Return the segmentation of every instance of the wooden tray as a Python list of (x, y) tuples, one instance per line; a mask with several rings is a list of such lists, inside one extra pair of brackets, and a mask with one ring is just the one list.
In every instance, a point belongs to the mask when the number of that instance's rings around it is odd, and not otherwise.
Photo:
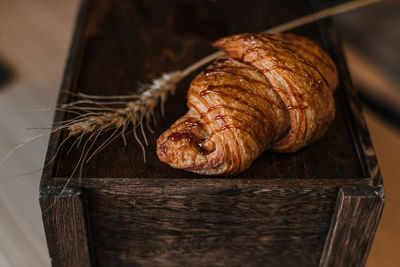
[[(70, 140), (63, 146), (54, 162), (45, 167), (40, 188), (43, 219), (50, 253), (54, 266), (209, 265), (239, 265), (298, 266), (362, 266), (365, 262), (383, 207), (383, 189), (382, 180), (366, 126), (349, 77), (343, 57), (340, 42), (328, 20), (298, 28), (292, 31), (309, 37), (321, 43), (334, 59), (340, 73), (340, 84), (335, 94), (336, 118), (325, 136), (314, 144), (294, 154), (281, 154), (265, 151), (248, 170), (235, 177), (206, 177), (171, 168), (158, 160), (155, 151), (156, 138), (186, 111), (186, 93), (190, 82), (201, 69), (180, 83), (175, 94), (166, 102), (166, 115), (155, 128), (156, 134), (148, 134), (149, 145), (146, 149), (147, 163), (143, 162), (142, 150), (130, 135), (127, 146), (118, 138), (84, 166), (81, 178), (75, 174), (63, 190), (82, 152), (80, 148), (67, 153), (74, 140)], [(58, 103), (63, 104), (74, 100), (73, 96), (64, 92), (106, 95), (128, 94), (135, 91), (139, 82), (148, 82), (161, 73), (181, 69), (214, 51), (210, 43), (219, 37), (242, 32), (258, 32), (313, 12), (319, 5), (305, 1), (281, 1), (274, 3), (258, 0), (215, 1), (95, 0), (82, 3)], [(55, 154), (58, 146), (66, 136), (65, 131), (51, 135), (47, 157), (48, 162)], [(71, 118), (63, 112), (56, 112), (55, 122)]]

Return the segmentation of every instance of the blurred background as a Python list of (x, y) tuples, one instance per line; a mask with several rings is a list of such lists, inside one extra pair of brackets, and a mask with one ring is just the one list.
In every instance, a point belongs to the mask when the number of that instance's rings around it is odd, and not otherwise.
[[(363, 103), (365, 115), (385, 183), (386, 201), (384, 212), (366, 266), (400, 266), (400, 258), (398, 254), (400, 247), (400, 175), (398, 169), (400, 159), (400, 1), (385, 1), (335, 17), (335, 22), (345, 41), (344, 50), (353, 81)], [(29, 130), (28, 127), (50, 127), (52, 119), (54, 107), (60, 85), (74, 25), (74, 21), (80, 0), (0, 0), (0, 159), (6, 157), (8, 152), (25, 139), (43, 133), (39, 130)], [(24, 146), (13, 154), (0, 168), (0, 266), (51, 266), (48, 254), (39, 205), (39, 183), (49, 136), (43, 135), (35, 141)]]

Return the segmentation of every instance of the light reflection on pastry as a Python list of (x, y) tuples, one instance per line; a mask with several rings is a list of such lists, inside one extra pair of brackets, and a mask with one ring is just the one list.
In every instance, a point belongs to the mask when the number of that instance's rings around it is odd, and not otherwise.
[(227, 55), (219, 58), (192, 81), (187, 95), (189, 111), (160, 136), (157, 141), (157, 154), (160, 160), (173, 167), (207, 175), (232, 175), (247, 169), (260, 154), (268, 149), (280, 152), (294, 152), (318, 139), (325, 133), (334, 117), (334, 103), (332, 93), (338, 82), (336, 67), (331, 59), (318, 45), (306, 38), (291, 34), (266, 35), (254, 34), (241, 34), (223, 38), (215, 42), (215, 46), (225, 51)]

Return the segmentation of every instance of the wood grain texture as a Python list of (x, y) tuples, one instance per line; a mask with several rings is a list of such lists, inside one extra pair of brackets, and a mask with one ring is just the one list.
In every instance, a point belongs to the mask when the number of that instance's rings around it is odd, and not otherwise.
[(320, 263), (320, 266), (364, 266), (383, 210), (384, 202), (384, 193), (382, 187), (344, 187), (339, 190), (335, 211)]
[[(90, 241), (94, 247), (93, 256), (98, 266), (107, 266), (115, 264), (119, 266), (144, 265), (166, 266), (177, 265), (241, 265), (244, 261), (250, 266), (266, 265), (271, 266), (293, 265), (300, 266), (316, 266), (319, 261), (334, 211), (335, 199), (339, 188), (335, 187), (337, 181), (322, 181), (317, 185), (314, 180), (303, 180), (291, 181), (283, 179), (277, 184), (279, 180), (251, 179), (144, 179), (85, 179), (81, 185), (86, 188), (88, 195), (90, 228), (94, 234)], [(356, 244), (364, 236), (348, 237)], [(354, 188), (364, 188), (369, 184), (365, 181)], [(367, 235), (366, 242), (370, 244), (372, 237)], [(60, 184), (65, 184), (65, 179), (57, 179)]]
[(41, 190), (40, 204), (41, 206), (43, 219), (50, 256), (53, 266), (91, 266), (91, 262), (89, 248), (87, 226), (85, 220), (85, 202), (80, 189), (68, 187), (63, 190), (63, 187), (48, 187)]
[[(72, 179), (69, 183), (70, 186), (88, 188), (86, 189), (95, 190), (106, 191), (113, 194), (130, 194), (131, 190), (142, 187), (148, 188), (161, 187), (165, 188), (203, 186), (232, 186), (236, 184), (240, 184), (249, 186), (260, 187), (316, 188), (322, 188), (333, 187), (337, 188), (345, 186), (370, 186), (370, 179), (292, 179), (242, 179), (238, 178), (234, 179), (230, 178), (207, 177), (202, 179), (182, 178), (171, 178), (167, 179), (161, 178), (122, 178), (118, 179), (112, 178), (87, 178), (79, 180), (77, 179)], [(67, 182), (67, 178), (53, 178), (53, 186), (63, 186)]]
[(337, 188), (300, 188), (266, 187), (257, 185), (228, 182), (193, 186), (186, 183), (180, 186), (168, 187), (161, 186), (131, 188), (130, 193), (120, 194), (113, 194), (106, 190), (89, 191), (88, 197), (90, 218), (92, 230), (95, 234), (92, 239), (97, 266), (130, 266), (134, 265), (145, 266), (239, 266), (244, 264), (248, 266), (314, 266), (318, 264), (333, 211)]

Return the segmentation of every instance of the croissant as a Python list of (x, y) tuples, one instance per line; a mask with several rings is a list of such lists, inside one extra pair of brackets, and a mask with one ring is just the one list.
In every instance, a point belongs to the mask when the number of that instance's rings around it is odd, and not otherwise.
[(256, 158), (267, 149), (279, 152), (294, 152), (308, 145), (321, 137), (327, 130), (335, 114), (333, 92), (338, 83), (337, 70), (332, 60), (317, 44), (306, 38), (292, 34), (252, 34), (244, 33), (219, 39), (212, 45), (225, 51), (226, 55), (218, 58), (192, 81), (187, 95), (189, 111), (160, 136), (157, 141), (157, 154), (160, 160), (173, 167), (205, 175), (232, 175), (247, 169)]

